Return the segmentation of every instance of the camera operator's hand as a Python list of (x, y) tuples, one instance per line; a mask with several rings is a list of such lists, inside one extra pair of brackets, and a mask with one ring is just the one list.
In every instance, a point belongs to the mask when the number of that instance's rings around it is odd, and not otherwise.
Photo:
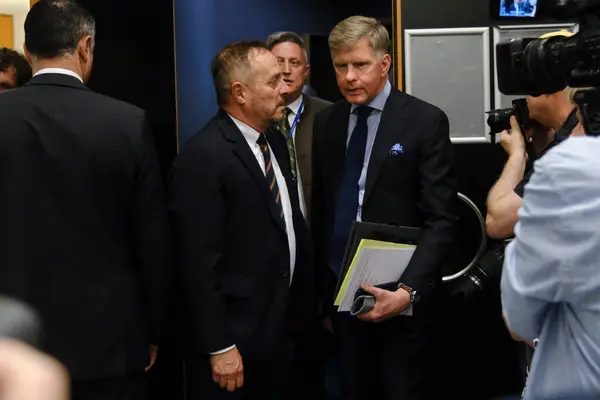
[(518, 220), (518, 210), (522, 204), (522, 200), (514, 191), (517, 186), (524, 176), (526, 167), (527, 155), (525, 144), (525, 140), (516, 119), (513, 115), (510, 119), (512, 133), (505, 131), (501, 132), (500, 140), (503, 147), (509, 156), (501, 175), (490, 191), (487, 201), (486, 230), (489, 236), (493, 238), (502, 239), (506, 238), (514, 234), (514, 228)]
[(506, 130), (501, 133), (500, 138), (500, 142), (502, 146), (507, 153), (509, 157), (519, 155), (526, 155), (526, 149), (524, 137), (521, 131), (515, 116), (511, 116), (510, 119), (511, 129), (510, 133)]

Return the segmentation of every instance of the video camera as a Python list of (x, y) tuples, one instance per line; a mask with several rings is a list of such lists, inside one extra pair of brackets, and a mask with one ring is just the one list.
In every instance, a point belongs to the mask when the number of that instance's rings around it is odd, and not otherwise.
[[(541, 39), (535, 38), (519, 38), (496, 44), (496, 58), (499, 90), (506, 95), (527, 95), (536, 96), (558, 92), (567, 87), (593, 87), (594, 89), (579, 93), (575, 100), (580, 107), (584, 120), (584, 127), (587, 135), (600, 136), (600, 91), (596, 88), (600, 87), (600, 0), (515, 0), (512, 9), (509, 5), (508, 18), (535, 20), (540, 19), (570, 20), (577, 19), (579, 23), (579, 32), (571, 37), (556, 36)], [(496, 9), (495, 19), (504, 17), (507, 12), (506, 4), (512, 0), (492, 0), (491, 10)]]

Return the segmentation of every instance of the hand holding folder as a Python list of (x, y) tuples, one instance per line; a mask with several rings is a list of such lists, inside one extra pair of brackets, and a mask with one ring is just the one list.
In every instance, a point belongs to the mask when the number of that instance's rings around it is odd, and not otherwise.
[(396, 282), (389, 283), (375, 286), (367, 285), (362, 285), (356, 294), (350, 313), (351, 314), (366, 322), (381, 322), (400, 315), (412, 316), (413, 305), (411, 302), (411, 297), (408, 291), (397, 288)]
[[(350, 312), (354, 315), (362, 314), (367, 312), (373, 309), (375, 305), (375, 295), (371, 292), (364, 290), (361, 286), (355, 294), (354, 299)], [(379, 289), (390, 291), (395, 291), (397, 288), (397, 282), (389, 282), (381, 284), (375, 285), (372, 287)]]
[[(420, 232), (418, 228), (391, 226), (382, 224), (355, 222), (353, 225), (342, 266), (342, 271), (338, 283), (337, 295), (334, 304), (338, 306), (338, 312), (349, 311), (354, 315), (366, 313), (375, 307), (375, 296), (360, 289), (360, 284), (369, 284), (386, 290), (395, 291), (403, 273), (410, 261), (415, 250)], [(410, 308), (404, 315), (411, 315), (412, 308)]]

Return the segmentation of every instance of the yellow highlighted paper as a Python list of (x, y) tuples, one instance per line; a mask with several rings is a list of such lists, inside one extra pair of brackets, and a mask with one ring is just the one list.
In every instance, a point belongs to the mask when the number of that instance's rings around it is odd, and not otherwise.
[(398, 280), (406, 268), (417, 246), (407, 244), (387, 242), (367, 239), (362, 239), (353, 258), (352, 262), (345, 276), (339, 291), (334, 302), (335, 307), (352, 300), (357, 289), (363, 283), (374, 285)]

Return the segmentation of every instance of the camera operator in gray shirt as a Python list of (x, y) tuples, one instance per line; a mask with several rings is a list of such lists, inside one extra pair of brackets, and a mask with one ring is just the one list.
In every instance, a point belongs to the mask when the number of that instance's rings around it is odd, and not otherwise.
[[(568, 137), (574, 130), (583, 132), (578, 120), (575, 106), (569, 98), (569, 88), (554, 93), (537, 96), (527, 96), (527, 105), (530, 119), (534, 122), (534, 126), (523, 135), (514, 117), (511, 119), (512, 133), (505, 131), (500, 134), (500, 142), (508, 155), (508, 159), (501, 175), (489, 193), (487, 201), (486, 229), (489, 236), (496, 239), (510, 239), (514, 234), (514, 228), (518, 221), (518, 210), (522, 207), (523, 201), (524, 188), (534, 172), (533, 166), (526, 174), (527, 156), (526, 140), (530, 142), (537, 159), (541, 158), (553, 147)], [(522, 349), (519, 353), (519, 366), (524, 384), (527, 379), (529, 367), (533, 358), (534, 341), (523, 343)], [(559, 31), (552, 35), (571, 36), (571, 32)]]
[(515, 239), (507, 246), (501, 283), (503, 313), (506, 323), (513, 336), (528, 341), (539, 338), (524, 397), (528, 399), (581, 398), (600, 395), (600, 276), (598, 272), (600, 265), (600, 155), (600, 137), (587, 136), (577, 127), (570, 138), (549, 151), (543, 159), (536, 161), (535, 172), (527, 186), (515, 229)]

